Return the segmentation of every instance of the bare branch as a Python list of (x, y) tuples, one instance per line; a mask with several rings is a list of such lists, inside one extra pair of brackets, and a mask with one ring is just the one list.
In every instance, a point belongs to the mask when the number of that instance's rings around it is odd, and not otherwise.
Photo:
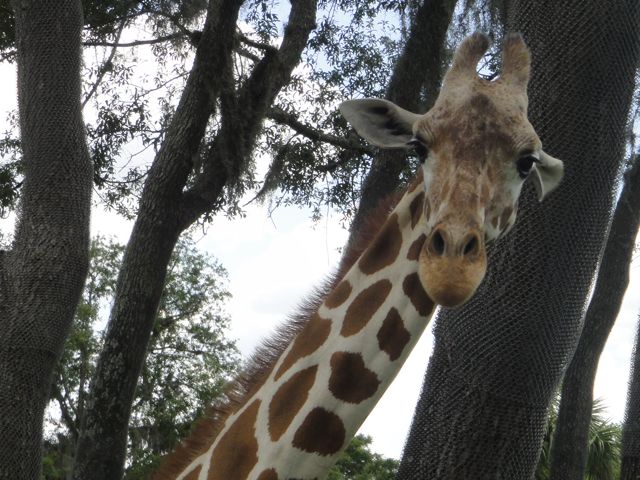
[(183, 33), (174, 33), (168, 35), (162, 36), (154, 39), (138, 40), (131, 42), (117, 43), (119, 42), (93, 41), (88, 41), (83, 43), (83, 46), (97, 46), (120, 47), (133, 47), (143, 45), (149, 45), (161, 43), (180, 38), (184, 38), (188, 36)]
[[(153, 11), (145, 8), (141, 8), (131, 13), (116, 17), (109, 23), (115, 24), (120, 22), (124, 22), (135, 19), (142, 16), (152, 14)], [(121, 7), (123, 11), (128, 11), (135, 4), (141, 3), (136, 0), (132, 0), (123, 4)], [(94, 27), (90, 22), (83, 26), (83, 31), (91, 32)], [(86, 17), (85, 20), (89, 20)]]
[(318, 141), (330, 144), (337, 147), (351, 150), (356, 152), (370, 155), (374, 155), (376, 150), (364, 144), (360, 141), (358, 136), (352, 133), (347, 137), (340, 137), (327, 133), (303, 123), (299, 121), (295, 115), (287, 112), (278, 107), (273, 107), (268, 111), (266, 117), (280, 124), (286, 125), (296, 132), (314, 141)]
[(12, 49), (7, 51), (0, 54), (0, 62), (9, 61), (13, 61), (16, 59), (17, 51)]
[(236, 47), (236, 52), (240, 55), (256, 63), (260, 61), (262, 59), (256, 55), (252, 53), (248, 50), (244, 48), (238, 47), (237, 49)]
[(61, 414), (62, 419), (65, 425), (69, 430), (73, 438), (76, 439), (78, 435), (77, 424), (77, 417), (74, 411), (72, 413), (73, 406), (67, 394), (62, 392), (58, 384), (54, 384), (52, 387), (52, 395), (58, 404)]
[[(84, 108), (92, 96), (94, 95), (103, 79), (108, 70), (109, 71), (118, 48), (117, 46), (113, 46), (108, 58), (99, 69), (97, 78), (95, 82), (83, 101), (82, 102), (82, 108)], [(115, 43), (117, 44), (120, 38), (126, 23), (125, 21), (122, 21), (117, 31), (115, 39)]]
[(150, 14), (163, 17), (169, 19), (176, 28), (181, 31), (184, 35), (189, 36), (193, 36), (194, 32), (190, 30), (185, 26), (181, 23), (176, 15), (172, 15), (164, 12), (159, 11), (155, 11)]
[(272, 45), (259, 42), (252, 40), (243, 34), (239, 31), (237, 31), (236, 35), (241, 42), (249, 46), (268, 52), (275, 53), (278, 51), (277, 47), (272, 46)]

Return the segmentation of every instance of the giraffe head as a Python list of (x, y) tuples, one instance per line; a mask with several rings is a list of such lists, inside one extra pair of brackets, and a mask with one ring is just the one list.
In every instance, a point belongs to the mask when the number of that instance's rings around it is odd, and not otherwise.
[(445, 306), (458, 306), (470, 298), (484, 277), (486, 270), (486, 244), (508, 231), (515, 222), (518, 199), (523, 183), (528, 179), (533, 182), (540, 201), (558, 185), (563, 175), (563, 163), (543, 152), (540, 140), (527, 118), (527, 88), (530, 66), (530, 54), (521, 36), (515, 33), (506, 37), (503, 49), (503, 69), (499, 78), (491, 81), (480, 78), (476, 71), (477, 65), (489, 46), (486, 35), (476, 33), (465, 40), (456, 51), (452, 65), (445, 76), (441, 91), (432, 109), (423, 115), (414, 114), (382, 99), (347, 100), (340, 107), (341, 112), (361, 136), (379, 147), (413, 149), (420, 158), (425, 190), (424, 214), (420, 224), (424, 229), (425, 241), (419, 256), (419, 276), (426, 291), (435, 302)]

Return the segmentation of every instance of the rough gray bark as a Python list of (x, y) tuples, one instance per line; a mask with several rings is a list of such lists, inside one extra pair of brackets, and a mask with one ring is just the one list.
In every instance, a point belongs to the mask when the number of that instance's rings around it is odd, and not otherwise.
[(640, 476), (640, 458), (636, 456), (623, 455), (622, 462), (620, 480), (637, 480)]
[(620, 480), (637, 480), (640, 476), (640, 316), (638, 322), (635, 344), (633, 352), (629, 386), (627, 397), (627, 402), (623, 426), (621, 448), (621, 471)]
[[(267, 52), (247, 80), (237, 91), (232, 83), (232, 56), (238, 12), (242, 2), (227, 0), (211, 0), (203, 33), (198, 46), (194, 66), (164, 142), (153, 164), (144, 187), (138, 215), (126, 250), (118, 280), (115, 299), (105, 338), (105, 347), (99, 359), (79, 437), (73, 474), (74, 479), (114, 480), (122, 477), (127, 445), (127, 427), (137, 379), (142, 367), (170, 256), (180, 233), (205, 213), (210, 212), (221, 204), (223, 189), (233, 184), (245, 171), (252, 148), (268, 108), (281, 88), (287, 83), (315, 24), (316, 1), (310, 0), (294, 1), (280, 49)], [(216, 100), (220, 103), (221, 129), (209, 149), (202, 171), (188, 190), (184, 190)]]
[(16, 15), (19, 109), (24, 171), (24, 179), (19, 216), (13, 248), (0, 256), (0, 479), (39, 479), (41, 467), (42, 422), (54, 365), (58, 360), (78, 302), (88, 266), (89, 220), (92, 170), (86, 145), (80, 102), (81, 89), (80, 76), (82, 13), (80, 1), (33, 2), (14, 0), (12, 6)]
[[(424, 0), (418, 7), (413, 18), (406, 43), (393, 71), (387, 91), (386, 98), (405, 109), (418, 113), (429, 109), (437, 96), (443, 75), (444, 49), (446, 37), (456, 3), (456, 0)], [(370, 210), (376, 206), (378, 202), (396, 190), (400, 182), (400, 174), (406, 166), (406, 152), (402, 150), (379, 150), (363, 183), (360, 203), (351, 225), (351, 232), (357, 232)], [(424, 89), (426, 96), (426, 104), (421, 104), (421, 93)]]
[(435, 347), (397, 478), (462, 479), (475, 478), (530, 479), (535, 469), (546, 424), (547, 410), (567, 361), (577, 342), (586, 299), (609, 223), (614, 186), (622, 157), (623, 133), (632, 94), (638, 54), (639, 5), (637, 1), (587, 2), (574, 0), (567, 2), (541, 1), (514, 1), (510, 13), (512, 30), (522, 31), (533, 55), (529, 116), (548, 152), (566, 161), (566, 175), (562, 185), (540, 206), (528, 186), (523, 195), (519, 219), (513, 231), (492, 249), (488, 273), (476, 296), (462, 308), (442, 312), (435, 325)]
[(617, 317), (625, 291), (629, 282), (629, 270), (640, 220), (640, 164), (637, 160), (630, 171), (626, 174), (622, 192), (616, 207), (592, 298), (585, 317), (584, 324), (578, 345), (563, 380), (558, 417), (551, 445), (551, 480), (582, 480), (587, 463), (589, 430), (593, 399), (593, 388), (599, 359), (613, 325)]

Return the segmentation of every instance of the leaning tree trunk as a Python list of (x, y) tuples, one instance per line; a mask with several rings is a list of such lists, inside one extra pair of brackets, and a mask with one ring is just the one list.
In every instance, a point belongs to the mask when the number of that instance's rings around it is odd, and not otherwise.
[(638, 26), (640, 6), (636, 0), (556, 2), (515, 0), (510, 13), (512, 29), (522, 31), (533, 54), (529, 117), (539, 133), (547, 151), (565, 161), (566, 175), (562, 185), (541, 205), (536, 204), (531, 187), (524, 190), (520, 217), (515, 229), (492, 249), (489, 272), (475, 297), (465, 307), (443, 311), (436, 323), (434, 351), (397, 478), (461, 479), (480, 478), (529, 479), (534, 473), (546, 424), (547, 410), (579, 334), (585, 302), (609, 224), (614, 187), (620, 168), (624, 127), (633, 90), (635, 67), (638, 55)]
[[(203, 33), (199, 42), (192, 70), (164, 141), (153, 163), (144, 186), (138, 213), (118, 277), (115, 299), (105, 337), (105, 346), (100, 355), (79, 437), (72, 477), (78, 480), (115, 480), (122, 477), (126, 455), (128, 423), (138, 377), (143, 364), (171, 253), (180, 234), (202, 215), (211, 212), (220, 204), (224, 188), (246, 172), (247, 162), (268, 108), (282, 87), (287, 84), (315, 25), (316, 0), (298, 0), (292, 3), (288, 24), (279, 48), (269, 52), (257, 63), (249, 76), (237, 91), (233, 82), (232, 58), (236, 35), (236, 24), (241, 3), (235, 0), (210, 0)], [(199, 173), (191, 171), (215, 103), (220, 105), (220, 129), (212, 143)], [(188, 183), (190, 173), (196, 178)]]
[(234, 35), (237, 12), (236, 8), (216, 13), (220, 17), (225, 16), (227, 21), (215, 22), (208, 16), (190, 76), (164, 142), (149, 173), (142, 195), (139, 211), (123, 260), (117, 282), (115, 299), (105, 337), (103, 350), (99, 357), (80, 430), (73, 471), (73, 479), (119, 479), (123, 473), (127, 442), (127, 428), (134, 394), (158, 306), (171, 253), (180, 233), (177, 215), (180, 193), (190, 169), (189, 158), (195, 156), (211, 111), (212, 100), (208, 95), (207, 86), (215, 92), (220, 90), (220, 82), (208, 82), (209, 71), (225, 71), (230, 60), (232, 44), (230, 40), (218, 42), (215, 49), (210, 47), (218, 37), (229, 39)]
[[(393, 71), (386, 94), (387, 99), (408, 110), (418, 113), (431, 107), (438, 94), (444, 70), (446, 35), (457, 0), (425, 0), (417, 8), (413, 18), (406, 43)], [(390, 150), (380, 149), (374, 159), (370, 170), (364, 180), (358, 209), (351, 224), (351, 238), (354, 238), (371, 209), (375, 208), (379, 201), (395, 191), (399, 186), (401, 173), (406, 167), (406, 153), (401, 150)], [(421, 102), (421, 92), (425, 93), (426, 105)]]
[(627, 396), (627, 402), (622, 434), (621, 457), (621, 471), (620, 480), (637, 480), (640, 476), (640, 316), (639, 316), (634, 350), (633, 351), (629, 388)]
[(42, 425), (53, 369), (60, 356), (81, 291), (88, 266), (89, 220), (92, 170), (86, 145), (80, 102), (81, 88), (80, 77), (82, 13), (80, 0), (61, 0), (57, 2), (36, 2), (14, 0), (12, 4), (16, 19), (19, 110), (24, 177), (19, 216), (13, 249), (0, 255), (0, 479), (40, 479)]
[(629, 270), (640, 220), (640, 163), (636, 159), (630, 171), (626, 173), (623, 189), (615, 210), (614, 215), (592, 298), (588, 308), (579, 342), (563, 380), (558, 416), (551, 444), (551, 480), (583, 480), (588, 456), (588, 441), (593, 399), (593, 389), (599, 358), (618, 314), (625, 291), (629, 282)]

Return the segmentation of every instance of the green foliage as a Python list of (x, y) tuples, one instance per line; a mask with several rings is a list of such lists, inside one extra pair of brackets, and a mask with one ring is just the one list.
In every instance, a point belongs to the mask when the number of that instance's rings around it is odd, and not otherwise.
[[(621, 425), (612, 423), (604, 417), (605, 409), (603, 403), (597, 398), (593, 404), (589, 433), (588, 454), (586, 470), (584, 480), (613, 480), (619, 478), (620, 465)], [(558, 401), (555, 401), (549, 417), (547, 430), (544, 437), (541, 453), (535, 476), (535, 480), (548, 480), (550, 475), (550, 458), (551, 440), (557, 421)]]
[(352, 440), (335, 465), (330, 471), (328, 475), (328, 480), (394, 480), (399, 464), (397, 460), (390, 458), (386, 458), (370, 450), (370, 445), (372, 441), (371, 437), (363, 435), (356, 435)]
[[(220, 394), (222, 386), (237, 367), (238, 353), (234, 343), (225, 337), (228, 321), (223, 309), (229, 294), (226, 289), (226, 272), (213, 258), (198, 251), (190, 240), (183, 239), (178, 243), (171, 262), (142, 373), (139, 380), (130, 421), (128, 469), (126, 479), (144, 478), (159, 457), (171, 449), (176, 440), (185, 434), (194, 418)], [(106, 322), (105, 316), (112, 301), (124, 246), (98, 236), (90, 245), (91, 264), (81, 302), (77, 308), (74, 326), (67, 340), (62, 359), (57, 368), (52, 390), (50, 414), (46, 424), (47, 438), (43, 470), (45, 479), (66, 478), (79, 426), (85, 407), (87, 393), (98, 353), (102, 346), (102, 330)]]
[(46, 479), (61, 479), (65, 478), (64, 472), (60, 468), (57, 464), (59, 462), (58, 451), (49, 451), (43, 456), (42, 469), (42, 474), (41, 478)]
[[(304, 57), (306, 69), (295, 78), (276, 100), (276, 106), (316, 132), (342, 138), (349, 138), (350, 128), (335, 108), (342, 100), (354, 97), (383, 97), (396, 59), (401, 50), (400, 29), (398, 23), (398, 12), (408, 8), (404, 2), (340, 2), (326, 6), (328, 11), (320, 10), (317, 29), (313, 33)], [(273, 207), (281, 205), (304, 205), (311, 208), (317, 218), (328, 207), (337, 210), (348, 220), (355, 211), (359, 201), (362, 181), (369, 168), (372, 157), (358, 150), (357, 145), (364, 145), (360, 139), (353, 138), (354, 148), (343, 148), (319, 138), (302, 135), (285, 123), (266, 124), (259, 150), (272, 160), (260, 195), (270, 193)]]
[[(175, 93), (180, 94), (187, 71), (185, 65), (188, 55), (193, 53), (197, 31), (201, 26), (206, 0), (125, 2), (114, 0), (83, 0), (84, 21), (83, 40), (84, 45), (83, 98), (89, 145), (95, 168), (94, 180), (98, 192), (106, 204), (129, 216), (133, 216), (136, 201), (149, 164), (137, 159), (148, 148), (157, 148), (162, 138), (170, 117), (166, 106), (175, 104)], [(0, 138), (0, 214), (15, 209), (22, 183), (21, 156), (16, 123), (9, 117), (9, 128), (4, 130)], [(0, 61), (14, 62), (15, 58), (15, 20), (9, 0), (0, 0)], [(149, 45), (143, 55), (155, 57), (148, 64), (156, 65), (156, 72), (150, 73), (146, 62), (139, 62), (138, 52), (131, 42), (121, 46), (123, 32), (137, 32), (143, 44)], [(150, 99), (154, 104), (154, 108), (149, 107)]]
[[(151, 161), (163, 139), (185, 83), (201, 30), (207, 2), (203, 0), (126, 2), (111, 0), (84, 0), (85, 26), (83, 33), (85, 48), (83, 73), (85, 114), (89, 146), (95, 169), (94, 180), (96, 191), (103, 202), (125, 216), (134, 217), (136, 204)], [(346, 138), (350, 130), (335, 109), (341, 100), (355, 96), (383, 96), (395, 60), (401, 48), (402, 21), (413, 8), (413, 1), (367, 2), (320, 2), (318, 25), (304, 55), (305, 66), (295, 73), (290, 83), (277, 98), (275, 105), (316, 132)], [(293, 204), (310, 206), (318, 216), (328, 206), (335, 208), (348, 219), (357, 207), (361, 183), (372, 157), (352, 148), (337, 147), (323, 140), (294, 132), (286, 123), (266, 122), (254, 158), (267, 157), (274, 164), (261, 186), (256, 180), (255, 161), (248, 161), (249, 167), (225, 193), (225, 200), (216, 207), (228, 213), (238, 213), (241, 196), (253, 188), (272, 195), (273, 205)], [(240, 88), (254, 67), (268, 50), (259, 45), (275, 45), (281, 37), (287, 6), (259, 0), (245, 3), (241, 14), (244, 22), (235, 60), (236, 88)], [(14, 162), (0, 171), (0, 207), (9, 211), (15, 207), (21, 185), (20, 154), (14, 125), (0, 140), (3, 160), (12, 157)], [(0, 9), (5, 8), (7, 25), (0, 24), (0, 55), (14, 52), (13, 17), (7, 0), (0, 0)], [(203, 156), (216, 137), (220, 116), (213, 116), (201, 150)], [(4, 43), (2, 33), (8, 34)]]
[[(226, 275), (224, 269), (209, 257), (197, 251), (193, 245), (182, 240), (178, 245), (167, 274), (167, 280), (150, 342), (147, 359), (140, 377), (134, 409), (130, 423), (131, 461), (133, 465), (143, 464), (151, 468), (159, 456), (169, 451), (178, 439), (186, 434), (194, 418), (200, 414), (202, 407), (210, 404), (220, 394), (225, 383), (237, 364), (237, 352), (234, 344), (224, 337), (228, 321), (221, 307), (229, 295), (221, 281)], [(129, 471), (125, 478), (141, 478)]]
[(11, 53), (7, 54), (6, 51), (15, 48), (15, 18), (9, 0), (0, 0), (0, 51), (5, 58), (13, 59), (13, 54)]
[(612, 423), (605, 419), (604, 414), (604, 405), (600, 402), (596, 400), (593, 405), (592, 418), (589, 433), (589, 452), (586, 470), (585, 480), (613, 480), (619, 478), (620, 469), (621, 439), (621, 425)]
[[(223, 201), (216, 202), (215, 209), (232, 215), (241, 212), (241, 197), (252, 189), (258, 199), (270, 201), (272, 207), (294, 204), (308, 206), (318, 218), (328, 207), (336, 210), (348, 221), (357, 208), (363, 179), (372, 161), (371, 153), (362, 152), (363, 141), (350, 135), (351, 131), (335, 108), (345, 98), (384, 95), (418, 4), (415, 0), (363, 1), (319, 1), (316, 28), (303, 55), (303, 63), (277, 98), (274, 106), (307, 128), (306, 133), (292, 127), (293, 121), (265, 121), (255, 152), (247, 163), (249, 167), (225, 193)], [(124, 2), (113, 0), (84, 0), (85, 26), (83, 33), (85, 45), (83, 80), (88, 139), (95, 170), (94, 179), (97, 193), (105, 204), (129, 218), (135, 215), (139, 195), (151, 162), (163, 139), (185, 83), (201, 31), (207, 2), (203, 0)], [(239, 89), (253, 69), (282, 35), (288, 6), (265, 0), (252, 0), (243, 5), (235, 60), (235, 90)], [(504, 31), (507, 3), (503, 0), (468, 0), (459, 3), (448, 41), (450, 51), (466, 35), (475, 30), (485, 31), (499, 41)], [(0, 139), (0, 213), (10, 212), (17, 202), (21, 185), (20, 153), (15, 124)], [(0, 0), (0, 58), (12, 59), (15, 48), (13, 15), (7, 0)], [(220, 122), (220, 112), (211, 118), (207, 135), (201, 146), (202, 158), (196, 160), (194, 172), (203, 164), (207, 149), (215, 140)], [(499, 42), (495, 42), (481, 69), (490, 76), (500, 66)], [(257, 176), (257, 159), (266, 159), (271, 164), (265, 177)], [(416, 162), (408, 161), (403, 176), (404, 181), (415, 171)], [(350, 139), (352, 146), (337, 145), (331, 138)]]

